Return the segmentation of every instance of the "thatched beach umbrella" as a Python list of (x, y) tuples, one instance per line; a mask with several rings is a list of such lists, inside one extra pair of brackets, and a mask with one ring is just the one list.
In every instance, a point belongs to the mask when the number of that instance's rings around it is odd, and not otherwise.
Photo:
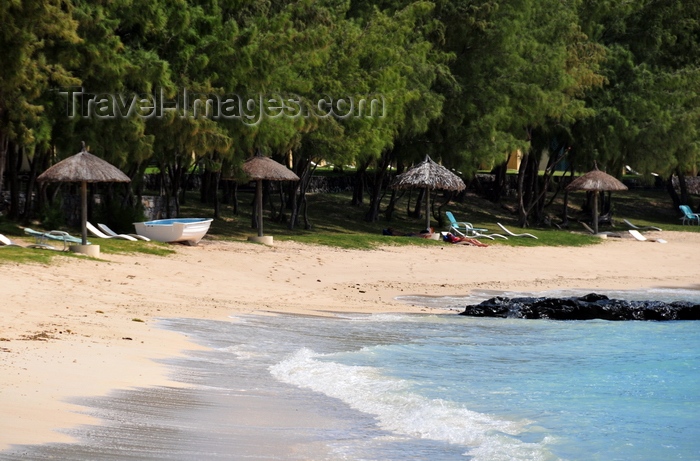
[(262, 212), (263, 208), (262, 185), (262, 180), (285, 181), (298, 181), (300, 178), (292, 171), (283, 165), (273, 160), (258, 153), (253, 157), (245, 161), (243, 165), (244, 172), (252, 179), (256, 181), (256, 209), (257, 217), (258, 237), (263, 237), (263, 221)]
[(463, 180), (446, 168), (436, 163), (427, 155), (424, 160), (407, 171), (397, 176), (390, 187), (401, 189), (412, 188), (425, 188), (426, 207), (426, 230), (430, 230), (430, 190), (434, 189), (438, 189), (454, 191), (463, 191), (466, 187)]
[(607, 173), (599, 171), (596, 164), (595, 169), (573, 180), (566, 188), (567, 191), (580, 190), (594, 192), (593, 203), (593, 228), (595, 233), (598, 234), (598, 193), (601, 191), (620, 191), (629, 189), (623, 183)]
[(119, 169), (105, 161), (87, 152), (84, 141), (82, 151), (57, 163), (38, 176), (37, 181), (54, 182), (81, 182), (81, 211), (82, 245), (87, 245), (87, 183), (102, 182), (130, 182), (130, 178)]

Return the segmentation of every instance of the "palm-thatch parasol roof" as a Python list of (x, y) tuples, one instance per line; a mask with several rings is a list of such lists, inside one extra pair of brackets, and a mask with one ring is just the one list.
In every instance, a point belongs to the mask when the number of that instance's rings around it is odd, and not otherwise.
[(83, 151), (63, 160), (44, 171), (37, 179), (38, 181), (55, 182), (130, 182), (130, 178), (116, 167), (94, 155), (88, 152), (83, 144)]
[(461, 178), (453, 173), (449, 170), (433, 161), (427, 154), (424, 160), (407, 171), (397, 176), (392, 183), (392, 187), (401, 189), (402, 188), (426, 187), (430, 189), (439, 189), (457, 191), (465, 190), (466, 186)]
[(298, 181), (300, 178), (292, 171), (283, 165), (267, 157), (257, 155), (245, 161), (242, 167), (244, 171), (251, 179), (258, 180), (291, 181)]
[(594, 192), (593, 203), (593, 228), (596, 234), (598, 233), (598, 193), (601, 191), (617, 191), (628, 190), (628, 187), (620, 181), (607, 173), (599, 171), (596, 164), (593, 170), (575, 179), (565, 188), (567, 191), (580, 190)]
[(251, 179), (256, 180), (256, 211), (257, 219), (258, 237), (263, 237), (263, 224), (262, 211), (263, 207), (262, 188), (262, 180), (285, 181), (298, 181), (300, 178), (292, 171), (283, 165), (273, 160), (258, 153), (253, 157), (245, 161), (243, 165), (243, 170)]
[(571, 191), (575, 190), (594, 191), (619, 191), (629, 189), (620, 181), (607, 173), (600, 171), (597, 168), (573, 180), (570, 184), (566, 186), (566, 190)]
[(49, 168), (36, 178), (38, 181), (47, 182), (81, 182), (81, 198), (82, 244), (87, 245), (87, 230), (86, 226), (87, 218), (87, 182), (131, 182), (130, 178), (119, 169), (105, 161), (89, 153), (86, 149), (84, 141), (82, 151), (61, 161)]
[(430, 196), (429, 191), (432, 189), (438, 189), (454, 191), (460, 191), (465, 190), (466, 186), (461, 178), (453, 173), (449, 170), (433, 161), (427, 154), (424, 160), (407, 171), (397, 176), (392, 183), (391, 187), (400, 189), (411, 188), (426, 188), (426, 230), (430, 230), (430, 215), (429, 208)]

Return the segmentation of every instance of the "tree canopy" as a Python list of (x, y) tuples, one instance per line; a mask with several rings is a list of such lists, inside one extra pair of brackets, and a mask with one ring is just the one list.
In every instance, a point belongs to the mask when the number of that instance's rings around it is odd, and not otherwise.
[[(134, 179), (130, 191), (139, 194), (140, 178), (149, 164), (159, 167), (166, 196), (178, 198), (189, 173), (196, 167), (237, 178), (243, 161), (259, 152), (292, 163), (302, 180), (290, 193), (301, 195), (314, 164), (356, 165), (361, 174), (375, 166), (368, 219), (377, 219), (390, 165), (402, 169), (428, 155), (469, 179), (478, 169), (493, 168), (496, 176), (503, 175), (508, 155), (518, 150), (524, 154), (519, 175), (519, 211), (522, 225), (541, 222), (548, 177), (536, 178), (543, 159), (565, 158), (572, 167), (586, 172), (595, 164), (616, 176), (626, 164), (643, 174), (653, 172), (663, 176), (696, 174), (700, 144), (700, 0), (565, 1), (551, 0), (384, 0), (376, 3), (363, 0), (130, 0), (97, 3), (84, 0), (22, 0), (0, 4), (0, 52), (0, 191), (7, 176), (13, 197), (20, 193), (16, 177), (22, 154), (30, 160), (35, 177), (40, 167), (74, 154), (83, 139), (96, 154), (120, 167)], [(358, 174), (358, 188), (368, 179)], [(353, 202), (363, 203), (361, 190)]]

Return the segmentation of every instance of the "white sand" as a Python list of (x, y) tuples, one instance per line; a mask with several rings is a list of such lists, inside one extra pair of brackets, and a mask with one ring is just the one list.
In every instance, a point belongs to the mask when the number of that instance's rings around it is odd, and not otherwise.
[(62, 259), (49, 266), (4, 264), (0, 268), (1, 305), (0, 316), (0, 451), (14, 444), (69, 441), (68, 436), (54, 430), (90, 422), (79, 407), (65, 402), (69, 397), (103, 395), (113, 389), (177, 383), (168, 382), (166, 368), (151, 359), (177, 355), (182, 350), (196, 348), (185, 336), (151, 327), (157, 317), (186, 317), (227, 319), (230, 314), (278, 312), (320, 314), (331, 312), (420, 312), (428, 308), (400, 303), (393, 298), (403, 295), (464, 295), (475, 289), (534, 291), (554, 289), (642, 289), (656, 287), (697, 287), (700, 271), (696, 258), (700, 234), (685, 232), (645, 233), (650, 238), (663, 237), (668, 243), (639, 242), (633, 239), (611, 239), (583, 248), (490, 246), (482, 248), (446, 244), (440, 247), (390, 247), (369, 251), (350, 251), (278, 241), (273, 247), (237, 242), (204, 241), (197, 247), (174, 245), (177, 254), (168, 257), (102, 254), (103, 261)]

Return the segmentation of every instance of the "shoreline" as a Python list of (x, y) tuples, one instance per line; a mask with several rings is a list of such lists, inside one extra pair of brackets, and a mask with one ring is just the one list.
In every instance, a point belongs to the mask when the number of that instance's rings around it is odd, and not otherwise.
[(198, 247), (173, 246), (177, 254), (165, 257), (142, 255), (103, 255), (103, 261), (70, 259), (51, 266), (6, 264), (0, 274), (5, 300), (0, 310), (0, 405), (4, 410), (0, 429), (0, 451), (16, 445), (71, 441), (58, 429), (99, 422), (80, 412), (82, 407), (67, 402), (68, 398), (105, 395), (114, 390), (158, 386), (183, 386), (169, 379), (167, 366), (155, 361), (200, 348), (185, 336), (150, 325), (155, 319), (185, 317), (231, 321), (232, 314), (266, 314), (331, 315), (335, 313), (423, 313), (437, 310), (396, 300), (400, 296), (461, 296), (476, 290), (511, 291), (649, 289), (657, 287), (697, 289), (700, 272), (692, 257), (700, 239), (700, 234), (687, 232), (663, 232), (668, 244), (662, 245), (628, 239), (608, 240), (589, 247), (465, 247), (460, 245), (436, 247), (385, 247), (373, 250), (345, 250), (280, 241), (272, 248), (247, 243), (204, 240)]

